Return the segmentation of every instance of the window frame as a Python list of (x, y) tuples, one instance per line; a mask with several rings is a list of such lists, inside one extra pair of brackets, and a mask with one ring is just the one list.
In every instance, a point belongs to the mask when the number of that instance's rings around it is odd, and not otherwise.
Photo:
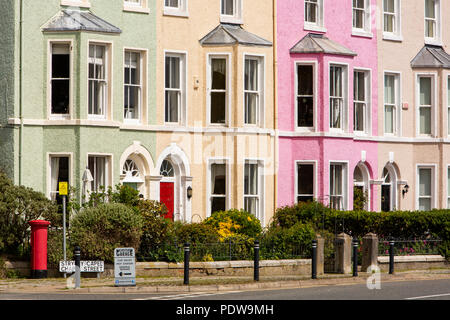
[[(331, 207), (332, 197), (342, 197), (342, 208), (338, 209), (340, 210), (347, 210), (348, 208), (349, 198), (348, 200), (349, 194), (348, 188), (349, 182), (349, 171), (348, 166), (349, 168), (349, 163), (348, 161), (336, 160), (331, 160), (330, 159), (328, 168), (329, 168), (328, 180), (329, 194), (329, 203)], [(342, 191), (342, 195), (332, 195), (332, 185), (331, 174), (332, 170), (331, 168), (335, 165), (341, 165), (342, 167), (342, 186), (341, 184)]]
[[(98, 158), (104, 158), (105, 160), (105, 179), (106, 183), (105, 188), (106, 189), (110, 186), (114, 186), (113, 179), (113, 154), (107, 153), (89, 153), (89, 151), (86, 155), (87, 164), (86, 167), (89, 167), (89, 160), (91, 157)], [(92, 176), (95, 182), (95, 176), (93, 172), (91, 171)], [(91, 191), (94, 192), (99, 192), (94, 190), (92, 187)]]
[(324, 5), (324, 0), (317, 0), (317, 22), (315, 23), (307, 21), (306, 20), (307, 15), (306, 8), (307, 0), (305, 0), (303, 8), (304, 12), (304, 27), (303, 25), (304, 30), (312, 31), (325, 32), (328, 30), (325, 28)]
[(220, 9), (219, 7), (220, 17), (220, 22), (223, 23), (243, 24), (243, 0), (231, 0), (233, 1), (234, 9), (233, 15), (227, 15), (222, 13), (222, 2), (227, 0), (220, 0), (219, 3)]
[[(371, 127), (372, 116), (371, 118), (372, 112), (372, 70), (368, 68), (355, 67), (353, 70), (353, 84), (355, 84), (355, 73), (364, 73), (364, 83), (365, 87), (364, 89), (365, 101), (356, 101), (354, 97), (355, 97), (355, 85), (353, 85), (353, 132), (357, 135), (366, 135), (370, 134), (372, 126)], [(355, 111), (356, 103), (365, 103), (364, 118), (364, 130), (360, 131), (361, 130), (355, 130), (355, 117), (356, 113)]]
[[(131, 84), (125, 84), (125, 61), (127, 53), (135, 53), (139, 54), (139, 73), (140, 85), (132, 85), (133, 86), (137, 86), (140, 88), (138, 113), (139, 113), (138, 119), (133, 119), (125, 118), (124, 113), (125, 107), (124, 103), (124, 99), (122, 99), (122, 112), (123, 122), (127, 124), (142, 124), (144, 116), (144, 111), (146, 104), (146, 91), (147, 93), (146, 84), (146, 56), (147, 52), (143, 49), (127, 48), (123, 48), (123, 63), (122, 67), (123, 77), (123, 88), (124, 90), (126, 86), (130, 86)], [(122, 93), (125, 94), (123, 90)]]
[[(232, 77), (231, 70), (232, 72), (231, 64), (232, 66), (232, 57), (231, 53), (207, 53), (207, 66), (206, 70), (207, 74), (207, 85), (206, 89), (207, 93), (207, 99), (206, 122), (208, 126), (217, 127), (230, 127), (230, 109), (232, 93), (231, 79)], [(226, 87), (225, 92), (225, 123), (211, 123), (211, 93), (216, 91), (212, 91), (212, 59), (226, 59), (226, 76), (227, 78), (225, 82)]]
[(140, 2), (140, 4), (135, 4), (126, 0), (123, 0), (123, 11), (132, 12), (143, 13), (147, 13), (147, 15), (150, 11), (150, 10), (148, 6), (148, 0), (139, 0)]
[(424, 0), (424, 36), (425, 44), (438, 45), (442, 45), (442, 14), (441, 1), (439, 0), (434, 0), (435, 2), (435, 19), (434, 17), (435, 23), (435, 32), (434, 37), (428, 37), (426, 34), (427, 26), (426, 28), (427, 20), (431, 20), (433, 19), (425, 17), (426, 11), (426, 6), (427, 0)]
[[(416, 137), (435, 137), (437, 132), (437, 125), (436, 120), (437, 106), (439, 105), (437, 87), (437, 81), (438, 77), (436, 72), (426, 72), (422, 73), (415, 73), (415, 84), (416, 106), (415, 110), (416, 122)], [(431, 78), (431, 105), (420, 105), (420, 78)], [(430, 108), (430, 134), (420, 133), (420, 109), (426, 107)]]
[(74, 157), (73, 152), (47, 152), (46, 156), (47, 166), (46, 180), (47, 186), (46, 188), (47, 192), (47, 197), (48, 199), (52, 199), (52, 193), (56, 193), (55, 192), (51, 190), (51, 172), (52, 174), (51, 167), (51, 159), (54, 158), (58, 158), (67, 157), (68, 159), (68, 170), (69, 182), (68, 180), (69, 185), (74, 181), (73, 178), (73, 161)]
[[(113, 49), (112, 42), (105, 42), (93, 40), (88, 40), (87, 44), (86, 77), (86, 85), (87, 89), (86, 94), (87, 105), (86, 103), (87, 118), (90, 120), (110, 120), (112, 117), (112, 112), (111, 107), (113, 104), (112, 86), (113, 86), (112, 76), (113, 64)], [(104, 109), (104, 114), (100, 115), (96, 114), (90, 114), (89, 111), (90, 104), (89, 93), (89, 83), (91, 79), (89, 76), (90, 52), (90, 45), (99, 46), (103, 46), (105, 49), (105, 75), (106, 85)]]
[[(164, 50), (164, 85), (164, 124), (170, 126), (185, 126), (187, 123), (187, 81), (188, 83), (187, 75), (187, 71), (188, 67), (187, 64), (188, 58), (188, 54), (186, 51), (168, 50)], [(169, 88), (166, 88), (166, 76), (165, 63), (167, 57), (175, 57), (180, 59), (180, 68), (179, 66), (180, 73), (179, 78), (180, 76), (180, 100), (178, 108), (178, 122), (166, 122), (166, 90)]]
[[(246, 198), (257, 198), (257, 213), (253, 215), (258, 218), (263, 226), (265, 226), (264, 219), (265, 221), (264, 198), (265, 191), (264, 174), (264, 160), (249, 158), (244, 159), (243, 174), (243, 185), (242, 183), (243, 189), (243, 203), (242, 208), (246, 209), (245, 206)], [(249, 195), (245, 193), (245, 176), (247, 165), (256, 165), (257, 175), (257, 195)]]
[[(299, 60), (294, 62), (294, 127), (296, 131), (301, 132), (312, 132), (316, 131), (317, 125), (317, 104), (318, 96), (317, 92), (318, 84), (318, 61), (316, 60), (306, 61), (308, 60)], [(298, 73), (298, 65), (307, 65), (305, 66), (311, 65), (313, 68), (313, 102), (313, 127), (302, 127), (298, 126), (298, 99), (297, 101), (298, 95), (298, 80), (299, 82)]]
[[(328, 86), (329, 91), (328, 98), (328, 113), (329, 117), (328, 126), (330, 132), (339, 133), (347, 132), (349, 127), (349, 86), (349, 68), (348, 64), (341, 63), (337, 62), (331, 62), (330, 60), (328, 68)], [(331, 95), (331, 87), (332, 83), (331, 74), (331, 67), (338, 67), (342, 68), (341, 84), (342, 90), (342, 97), (334, 96)], [(331, 99), (342, 99), (341, 117), (340, 124), (341, 128), (336, 128), (331, 126), (332, 113), (331, 106)]]
[[(401, 101), (402, 97), (401, 84), (401, 73), (396, 71), (391, 71), (385, 70), (383, 73), (383, 136), (401, 136), (401, 108), (402, 110)], [(386, 105), (387, 107), (386, 100), (386, 76), (394, 76), (394, 81), (395, 97), (394, 95), (395, 102), (393, 106), (395, 107), (394, 114), (393, 124), (394, 128), (392, 133), (386, 133)]]
[[(318, 192), (318, 184), (317, 167), (318, 161), (316, 160), (297, 160), (295, 161), (294, 162), (294, 170), (295, 174), (294, 185), (294, 203), (298, 203), (298, 197), (301, 196), (312, 196), (313, 200), (317, 198)], [(299, 165), (312, 165), (313, 167), (313, 194), (311, 195), (303, 194), (299, 194), (298, 176), (299, 172)]]
[[(47, 62), (48, 76), (47, 99), (47, 118), (50, 120), (67, 120), (72, 119), (74, 110), (73, 109), (73, 79), (74, 75), (73, 70), (73, 40), (69, 39), (52, 39), (48, 41), (48, 57)], [(53, 54), (52, 48), (53, 44), (65, 44), (69, 45), (69, 51), (70, 57), (69, 68), (69, 112), (65, 114), (56, 114), (52, 113), (52, 78), (53, 80), (52, 71), (53, 73), (52, 62)]]
[[(355, 0), (352, 0), (352, 35), (356, 36), (369, 37), (369, 38), (373, 37), (372, 28), (372, 24), (371, 5), (370, 0), (362, 0), (364, 4), (364, 8), (363, 9), (357, 8), (353, 6), (353, 1)], [(355, 10), (357, 10), (362, 11), (363, 15), (363, 26), (364, 27), (360, 28), (354, 26), (355, 16)]]
[(90, 1), (88, 0), (61, 0), (60, 6), (80, 7), (85, 8), (90, 8), (91, 6)]
[[(230, 190), (231, 192), (231, 173), (230, 158), (208, 158), (207, 161), (207, 206), (206, 217), (210, 217), (212, 213), (212, 201), (213, 197), (219, 196), (225, 198), (225, 208), (227, 211), (230, 207), (231, 195)], [(213, 195), (212, 190), (212, 183), (211, 185), (212, 179), (212, 164), (220, 164), (225, 165), (225, 170), (226, 178), (225, 176), (226, 189), (226, 193), (224, 196), (220, 195)]]
[[(402, 34), (402, 30), (401, 25), (402, 27), (401, 18), (401, 1), (399, 0), (393, 0), (394, 2), (394, 14), (390, 13), (387, 13), (387, 11), (385, 11), (384, 0), (383, 3), (383, 9), (382, 7), (383, 13), (382, 21), (383, 38), (384, 40), (401, 41), (403, 40)], [(385, 16), (386, 14), (391, 15), (394, 17), (394, 25), (393, 23), (394, 30), (393, 32), (385, 31)]]
[[(415, 200), (416, 210), (420, 212), (420, 199), (423, 198), (430, 199), (430, 210), (437, 208), (436, 203), (437, 198), (436, 194), (437, 188), (436, 182), (437, 183), (436, 175), (437, 171), (436, 169), (437, 165), (435, 164), (420, 163), (416, 165), (416, 181)], [(431, 180), (430, 185), (431, 191), (430, 189), (431, 196), (420, 196), (420, 169), (427, 169), (431, 170)]]
[(189, 16), (188, 7), (188, 0), (178, 0), (178, 6), (176, 7), (166, 6), (165, 1), (167, 0), (162, 0), (163, 2), (163, 15), (172, 16), (188, 17)]
[[(243, 99), (243, 125), (251, 127), (264, 127), (265, 121), (265, 114), (264, 110), (265, 102), (265, 65), (265, 55), (258, 54), (244, 53), (243, 56), (243, 81), (242, 85)], [(258, 78), (258, 88), (256, 91), (246, 90), (245, 87), (245, 68), (247, 60), (257, 60)], [(257, 94), (256, 115), (256, 123), (252, 124), (246, 122), (247, 109), (246, 102), (246, 93), (252, 93)]]

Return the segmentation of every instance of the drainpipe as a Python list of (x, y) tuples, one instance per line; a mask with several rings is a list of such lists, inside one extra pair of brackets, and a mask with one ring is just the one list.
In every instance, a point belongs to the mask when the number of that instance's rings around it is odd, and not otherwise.
[(22, 92), (23, 70), (23, 47), (22, 43), (23, 35), (23, 0), (20, 0), (20, 12), (19, 35), (19, 116), (20, 120), (19, 141), (19, 185), (22, 185), (23, 159), (23, 132), (24, 126), (23, 119)]
[(278, 123), (277, 86), (277, 0), (273, 0), (273, 62), (273, 101), (274, 105), (273, 110), (274, 114), (273, 117), (274, 121), (273, 125), (275, 134), (274, 143), (274, 193), (273, 191), (274, 199), (274, 211), (277, 207), (277, 190), (278, 182), (277, 184), (278, 160), (278, 141), (279, 137), (278, 130)]

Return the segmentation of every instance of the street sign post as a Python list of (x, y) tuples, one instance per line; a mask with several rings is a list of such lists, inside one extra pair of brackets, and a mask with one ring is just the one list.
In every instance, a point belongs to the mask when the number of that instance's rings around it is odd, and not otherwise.
[(114, 251), (114, 266), (115, 282), (115, 286), (136, 286), (135, 260), (135, 252), (134, 248), (116, 248)]
[[(97, 273), (104, 272), (104, 261), (82, 261), (84, 260), (80, 261), (80, 271), (83, 272), (90, 272)], [(60, 261), (59, 264), (59, 271), (62, 273), (74, 273), (75, 271), (75, 262), (76, 261), (73, 260), (69, 261)]]
[[(63, 204), (63, 258), (65, 262), (67, 260), (66, 249), (66, 198), (68, 194), (68, 182), (59, 182), (59, 195), (62, 196)], [(65, 272), (64, 277), (66, 277), (66, 273)]]

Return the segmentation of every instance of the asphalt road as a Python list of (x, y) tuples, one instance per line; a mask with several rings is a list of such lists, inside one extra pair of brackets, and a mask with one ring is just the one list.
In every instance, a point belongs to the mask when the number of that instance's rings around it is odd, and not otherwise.
[(248, 291), (219, 292), (180, 293), (138, 294), (131, 293), (123, 294), (84, 294), (71, 292), (55, 293), (10, 293), (0, 292), (0, 300), (62, 300), (66, 301), (71, 300), (139, 300), (143, 301), (172, 300), (190, 300), (194, 301), (199, 300), (231, 300), (238, 301), (261, 300), (368, 300), (450, 300), (450, 279), (445, 280), (402, 281), (390, 282), (381, 282), (381, 289), (375, 289), (369, 290), (365, 284), (325, 286), (306, 288)]

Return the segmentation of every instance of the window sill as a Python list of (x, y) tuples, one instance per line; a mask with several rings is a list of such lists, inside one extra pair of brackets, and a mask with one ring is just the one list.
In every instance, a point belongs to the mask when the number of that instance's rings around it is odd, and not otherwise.
[(425, 38), (425, 44), (430, 45), (442, 46), (442, 41), (439, 39)]
[(222, 23), (239, 24), (243, 24), (243, 22), (242, 18), (240, 18), (233, 16), (225, 16), (221, 15), (220, 18), (220, 22)]
[(181, 17), (187, 18), (189, 17), (189, 13), (186, 11), (178, 9), (174, 9), (164, 8), (163, 13), (164, 16), (168, 16)]
[(311, 31), (321, 32), (326, 33), (327, 31), (327, 29), (325, 27), (313, 24), (310, 24), (306, 22), (304, 24), (304, 30)]
[(60, 114), (62, 115), (57, 114), (53, 114), (49, 116), (48, 120), (53, 121), (59, 121), (63, 120), (64, 121), (69, 120), (71, 119), (70, 114)]
[(403, 39), (402, 35), (399, 35), (391, 33), (383, 33), (383, 40), (391, 41), (402, 42), (403, 40)]
[(138, 126), (142, 125), (141, 120), (139, 119), (124, 119), (123, 122), (124, 125), (129, 125)]
[(91, 6), (92, 5), (88, 2), (82, 2), (66, 0), (61, 0), (61, 6), (82, 7), (80, 8), (90, 8)]
[(369, 38), (373, 38), (373, 34), (370, 32), (360, 29), (352, 29), (352, 36), (362, 37)]
[(315, 128), (313, 127), (296, 127), (295, 130), (295, 132), (302, 133), (311, 133), (315, 132)]
[(145, 14), (149, 14), (150, 12), (149, 8), (139, 7), (125, 6), (124, 4), (123, 11), (128, 12), (141, 13)]

